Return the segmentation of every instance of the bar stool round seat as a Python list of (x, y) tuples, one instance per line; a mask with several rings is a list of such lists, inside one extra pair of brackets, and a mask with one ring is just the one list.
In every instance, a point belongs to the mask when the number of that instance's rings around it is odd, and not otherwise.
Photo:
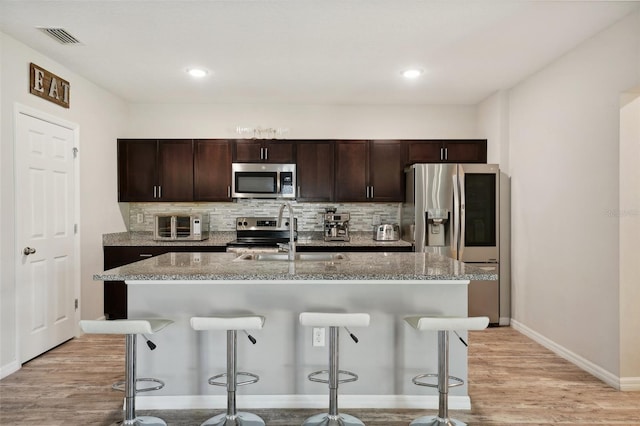
[[(120, 319), (116, 320), (80, 320), (80, 326), (83, 332), (90, 334), (125, 334), (125, 380), (114, 384), (113, 389), (125, 391), (124, 406), (124, 420), (113, 425), (136, 426), (167, 426), (166, 422), (158, 417), (146, 416), (136, 416), (135, 397), (136, 393), (162, 389), (165, 384), (160, 380), (153, 378), (136, 378), (136, 338), (138, 334), (147, 335), (152, 335), (174, 322), (167, 319)], [(144, 388), (137, 388), (137, 382), (152, 382), (156, 385)], [(148, 347), (153, 350), (156, 346), (151, 343)]]
[[(422, 316), (405, 317), (405, 321), (415, 329), (421, 331), (438, 331), (438, 374), (422, 374), (414, 377), (412, 380), (415, 385), (437, 388), (439, 393), (439, 407), (437, 416), (425, 416), (415, 419), (409, 426), (466, 426), (466, 423), (450, 418), (448, 411), (448, 388), (464, 385), (464, 381), (457, 377), (449, 375), (449, 331), (484, 330), (489, 324), (489, 317), (444, 317)], [(437, 383), (431, 383), (421, 380), (427, 378), (437, 378)]]
[[(329, 327), (329, 369), (314, 372), (307, 375), (310, 381), (325, 383), (329, 384), (329, 412), (315, 415), (305, 420), (302, 426), (365, 426), (361, 420), (351, 415), (338, 413), (338, 388), (339, 384), (358, 380), (358, 376), (354, 373), (344, 370), (339, 370), (339, 328), (344, 327), (349, 333), (353, 340), (357, 343), (358, 339), (349, 331), (348, 327), (368, 327), (370, 320), (370, 315), (365, 313), (337, 313), (303, 312), (299, 318), (301, 325), (312, 327)], [(323, 374), (328, 374), (328, 379), (321, 379), (317, 377)], [(340, 379), (341, 374), (347, 378)]]
[[(252, 373), (237, 371), (237, 330), (261, 330), (265, 321), (265, 317), (256, 315), (247, 316), (229, 316), (191, 317), (190, 324), (193, 329), (199, 331), (220, 331), (225, 330), (227, 334), (227, 372), (215, 375), (209, 378), (208, 383), (215, 386), (223, 386), (227, 388), (227, 412), (211, 417), (200, 426), (265, 426), (264, 420), (255, 414), (246, 412), (238, 412), (236, 406), (236, 387), (259, 382), (259, 377)], [(249, 339), (254, 345), (257, 340), (248, 334)], [(238, 381), (238, 376), (248, 377), (248, 380)], [(217, 380), (226, 377), (225, 382)]]

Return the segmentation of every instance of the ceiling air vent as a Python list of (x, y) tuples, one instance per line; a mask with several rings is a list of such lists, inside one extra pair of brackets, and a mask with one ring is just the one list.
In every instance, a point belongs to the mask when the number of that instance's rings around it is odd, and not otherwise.
[(79, 40), (62, 28), (56, 28), (38, 27), (39, 30), (45, 33), (62, 44), (80, 44)]

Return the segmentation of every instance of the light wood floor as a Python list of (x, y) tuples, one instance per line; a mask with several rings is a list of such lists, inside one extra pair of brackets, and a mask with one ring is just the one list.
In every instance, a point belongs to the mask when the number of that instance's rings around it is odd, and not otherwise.
[[(511, 328), (501, 327), (470, 333), (469, 362), (469, 391), (472, 401), (472, 410), (451, 412), (452, 416), (473, 426), (490, 425), (510, 426), (525, 425), (640, 425), (640, 392), (619, 392), (560, 358)], [(121, 418), (121, 393), (110, 390), (110, 384), (123, 378), (124, 346), (122, 337), (87, 335), (64, 344), (24, 365), (20, 371), (0, 381), (0, 425), (52, 426), (57, 425), (107, 425)], [(406, 426), (417, 416), (435, 414), (435, 410), (346, 410), (351, 414), (358, 416), (369, 426)], [(318, 410), (252, 410), (263, 418), (268, 425), (279, 426), (300, 425), (306, 417)], [(163, 417), (171, 425), (198, 425), (215, 413), (208, 410), (140, 412)]]

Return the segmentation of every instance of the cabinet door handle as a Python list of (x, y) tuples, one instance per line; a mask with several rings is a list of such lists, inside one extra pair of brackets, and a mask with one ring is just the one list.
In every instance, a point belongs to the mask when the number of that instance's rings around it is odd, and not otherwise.
[(301, 191), (300, 186), (297, 186), (297, 197), (300, 197)]
[(264, 160), (268, 160), (268, 148), (264, 148)]
[(146, 258), (154, 256), (151, 254), (143, 254), (145, 253), (141, 254), (140, 253), (139, 257), (143, 257)]
[(157, 198), (157, 187), (155, 184), (153, 187), (153, 197), (154, 199)]
[(369, 195), (369, 188), (371, 187), (367, 186), (366, 187), (366, 194), (365, 198), (368, 198), (366, 199), (370, 198)]
[(448, 160), (448, 148), (444, 148), (444, 152), (445, 156), (444, 160)]
[(230, 198), (231, 198), (231, 186), (228, 186), (227, 189), (227, 197)]
[(370, 193), (371, 196), (370, 197), (372, 200), (374, 197), (374, 186), (371, 186)]
[(441, 161), (445, 159), (444, 156), (444, 149), (442, 146), (440, 149), (440, 159)]

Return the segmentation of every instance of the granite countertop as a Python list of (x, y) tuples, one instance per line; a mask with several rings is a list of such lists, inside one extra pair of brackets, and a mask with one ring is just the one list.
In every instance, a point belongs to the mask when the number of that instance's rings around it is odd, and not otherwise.
[[(235, 232), (211, 232), (208, 239), (201, 241), (154, 241), (152, 232), (126, 232), (103, 234), (103, 246), (226, 246), (227, 243), (236, 239), (236, 233)], [(297, 243), (298, 246), (318, 247), (344, 247), (355, 246), (388, 247), (410, 247), (411, 243), (402, 240), (394, 241), (375, 241), (372, 236), (372, 232), (352, 232), (350, 235), (350, 241), (334, 241), (326, 242), (323, 238), (322, 232), (299, 232)]]
[(113, 269), (94, 275), (94, 280), (109, 281), (136, 281), (140, 283), (161, 281), (169, 283), (177, 281), (195, 283), (210, 283), (228, 281), (256, 284), (283, 281), (309, 282), (318, 281), (352, 284), (357, 284), (364, 281), (384, 284), (390, 281), (401, 281), (406, 283), (427, 284), (431, 281), (439, 281), (498, 280), (497, 274), (484, 271), (480, 268), (445, 257), (427, 253), (363, 253), (352, 252), (344, 253), (345, 259), (329, 261), (268, 261), (240, 260), (235, 253), (168, 253)]

